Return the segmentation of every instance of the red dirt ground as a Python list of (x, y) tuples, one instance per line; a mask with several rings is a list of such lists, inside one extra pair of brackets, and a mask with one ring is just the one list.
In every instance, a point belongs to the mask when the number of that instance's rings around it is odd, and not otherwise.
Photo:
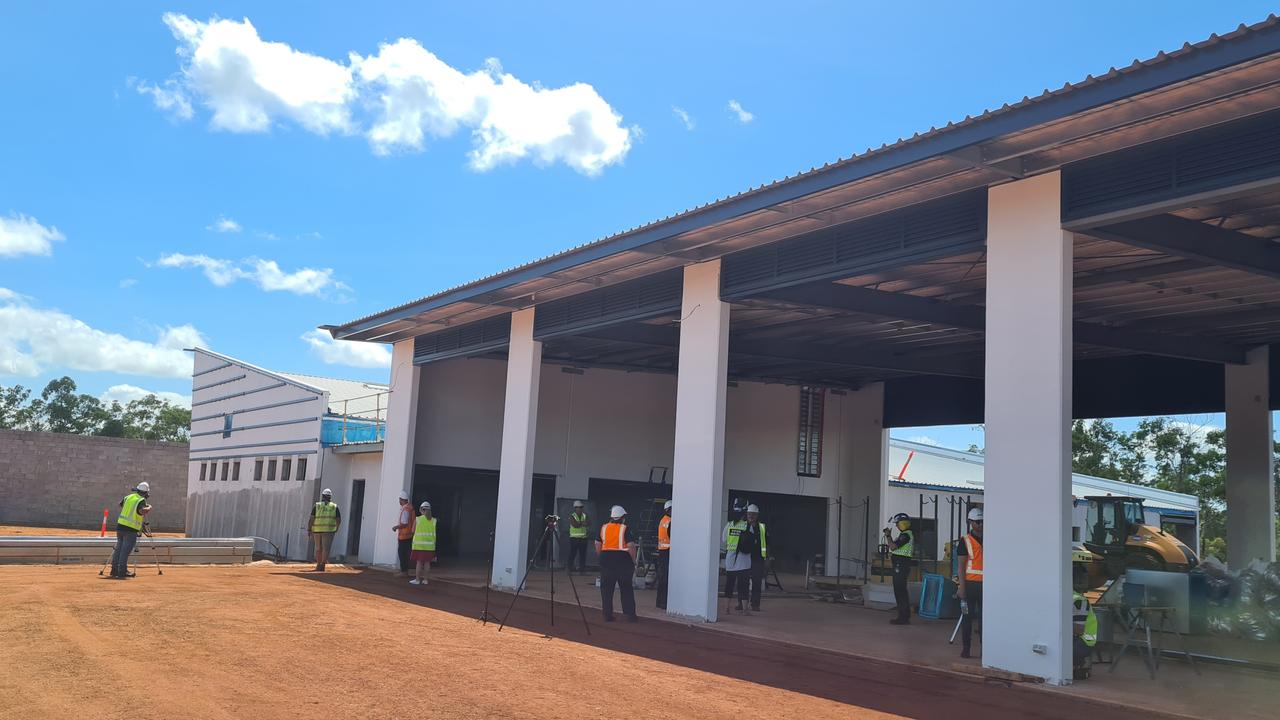
[[(763, 715), (770, 718), (929, 718), (1142, 720), (1152, 715), (1039, 691), (861, 660), (822, 651), (759, 641), (662, 621), (602, 624), (590, 613), (591, 635), (587, 636), (574, 606), (558, 605), (555, 628), (549, 627), (547, 602), (521, 597), (505, 630), (478, 624), (483, 592), (438, 581), (419, 590), (378, 571), (304, 572), (300, 567), (258, 564), (236, 567), (168, 567), (161, 578), (143, 568), (136, 580), (101, 580), (90, 566), (0, 566), (0, 719), (67, 718), (254, 718), (451, 718), (738, 718)], [(511, 596), (494, 593), (491, 610), (503, 615)]]
[[(99, 537), (101, 528), (87, 529), (60, 528), (24, 526), (0, 525), (0, 536), (74, 536), (78, 537), (85, 536)], [(186, 537), (183, 532), (153, 532), (156, 537)], [(106, 537), (115, 539), (114, 521), (109, 521)]]

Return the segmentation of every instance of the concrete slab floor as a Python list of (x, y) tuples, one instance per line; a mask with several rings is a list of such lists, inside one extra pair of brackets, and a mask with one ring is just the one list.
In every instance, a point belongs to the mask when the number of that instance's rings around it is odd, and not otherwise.
[[(947, 644), (956, 620), (932, 621), (913, 616), (911, 626), (889, 626), (890, 613), (854, 605), (824, 602), (796, 592), (783, 596), (774, 592), (765, 596), (761, 612), (748, 615), (722, 613), (726, 604), (722, 598), (720, 620), (702, 627), (722, 632), (951, 671), (980, 668), (980, 659), (961, 660), (959, 642)], [(1280, 674), (1200, 664), (1201, 675), (1197, 676), (1185, 661), (1165, 658), (1154, 681), (1150, 679), (1141, 657), (1130, 651), (1113, 674), (1109, 665), (1096, 665), (1091, 679), (1064, 687), (1038, 686), (1048, 693), (1065, 693), (1099, 701), (1146, 708), (1198, 718), (1230, 717), (1234, 720), (1275, 720)], [(572, 576), (590, 623), (600, 622), (600, 597), (594, 572)], [(558, 603), (556, 622), (580, 622), (565, 572), (555, 572), (555, 597)], [(475, 586), (483, 585), (483, 568), (452, 567), (432, 573), (436, 579)], [(687, 624), (655, 608), (656, 591), (636, 589), (637, 612), (642, 618)], [(546, 570), (537, 569), (530, 575), (523, 592), (534, 598), (550, 598), (551, 583)], [(495, 593), (491, 610), (501, 618), (512, 598), (508, 592)], [(783, 585), (800, 589), (798, 579), (783, 578)], [(1214, 639), (1212, 652), (1222, 652), (1222, 643)], [(1200, 651), (1193, 638), (1192, 651)]]

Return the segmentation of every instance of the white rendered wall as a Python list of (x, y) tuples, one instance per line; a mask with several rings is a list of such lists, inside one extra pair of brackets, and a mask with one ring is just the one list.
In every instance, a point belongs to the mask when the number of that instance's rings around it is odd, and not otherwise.
[(542, 344), (533, 339), (534, 310), (530, 308), (512, 313), (505, 388), (494, 550), (492, 584), (499, 587), (515, 588), (521, 583), (528, 556), (529, 515), (538, 413)]
[(1060, 175), (1056, 172), (991, 188), (988, 197), (985, 404), (985, 556), (983, 665), (1039, 676), (1054, 684), (1071, 682), (1070, 565), (1066, 549), (1070, 534), (1070, 451), (1072, 332), (1072, 239), (1060, 226)]
[[(883, 426), (884, 388), (883, 383), (876, 383), (841, 396), (828, 394), (824, 425), (824, 443), (829, 437), (833, 444), (824, 447), (823, 479), (832, 479), (836, 485), (825, 494), (831, 499), (828, 511), (827, 575), (836, 574), (837, 559), (842, 558), (838, 569), (841, 576), (863, 576), (866, 570), (860, 561), (865, 552), (868, 560), (873, 562), (880, 529), (886, 516), (885, 489), (887, 483), (888, 435)], [(858, 505), (869, 501), (869, 511)], [(843, 546), (837, 549), (837, 539)]]
[[(398, 520), (398, 494), (411, 486), (415, 463), (416, 425), (419, 414), (419, 394), (421, 370), (412, 363), (414, 341), (410, 339), (394, 343), (389, 394), (379, 481), (375, 486), (366, 488), (366, 507), (376, 508), (372, 516), (374, 526), (390, 528)], [(372, 562), (383, 565), (397, 564), (397, 542), (395, 536), (388, 531), (375, 534), (372, 546)], [(367, 553), (362, 539), (362, 555)]]
[[(378, 524), (380, 508), (376, 505), (379, 494), (379, 481), (383, 460), (383, 452), (338, 453), (331, 447), (323, 452), (323, 485), (334, 492), (334, 501), (339, 507), (343, 520), (334, 539), (331, 555), (336, 561), (370, 563), (374, 561), (375, 545), (379, 535), (390, 535), (394, 541), (394, 533), (390, 529), (394, 519), (383, 528)], [(352, 500), (353, 480), (365, 480), (364, 504), (361, 515), (361, 527), (358, 553), (353, 556), (348, 553), (350, 534), (353, 527), (356, 513)], [(392, 498), (395, 502), (398, 512), (398, 499)]]
[(668, 599), (668, 614), (709, 621), (716, 621), (719, 549), (724, 488), (725, 425), (730, 306), (720, 300), (720, 260), (685, 267), (682, 302), (677, 387), (672, 503), (680, 518), (679, 538), (670, 551), (671, 582)]
[(1269, 351), (1266, 346), (1249, 351), (1246, 365), (1227, 365), (1225, 369), (1227, 542), (1228, 564), (1234, 570), (1241, 570), (1254, 560), (1273, 562), (1276, 558), (1275, 535), (1274, 437), (1269, 402)]

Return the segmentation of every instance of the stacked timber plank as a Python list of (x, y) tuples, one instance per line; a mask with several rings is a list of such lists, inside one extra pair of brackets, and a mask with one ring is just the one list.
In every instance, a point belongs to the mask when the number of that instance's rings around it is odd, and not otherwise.
[[(115, 537), (102, 538), (62, 536), (0, 536), (0, 564), (49, 564), (104, 563), (111, 557), (115, 544)], [(253, 538), (152, 538), (140, 537), (131, 562), (146, 564), (158, 561), (163, 564), (245, 564), (252, 560), (254, 542)]]

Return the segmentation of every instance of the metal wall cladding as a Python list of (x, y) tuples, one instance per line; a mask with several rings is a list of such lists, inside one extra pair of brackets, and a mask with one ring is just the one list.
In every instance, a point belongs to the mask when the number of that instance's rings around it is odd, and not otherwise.
[(683, 286), (683, 273), (677, 268), (550, 302), (538, 306), (535, 316), (535, 337), (544, 338), (607, 324), (644, 319), (678, 311), (681, 305)]
[(1062, 171), (1063, 221), (1075, 220), (1270, 178), (1280, 177), (1280, 109), (1170, 139), (1104, 155), (1065, 166)]
[(504, 346), (509, 342), (511, 318), (508, 313), (414, 338), (414, 364), (422, 364)]
[[(308, 536), (306, 527), (311, 505), (311, 483), (300, 483), (286, 490), (268, 490), (255, 486), (232, 491), (193, 492), (187, 496), (187, 537), (208, 538), (245, 537), (255, 536), (268, 539), (292, 560), (306, 560), (308, 555)], [(260, 543), (257, 549), (269, 552), (274, 551)]]
[(795, 238), (729, 255), (723, 259), (722, 292), (730, 297), (818, 280), (846, 277), (874, 269), (908, 264), (928, 258), (957, 254), (982, 247), (986, 234), (986, 191), (982, 188), (820, 230)]

